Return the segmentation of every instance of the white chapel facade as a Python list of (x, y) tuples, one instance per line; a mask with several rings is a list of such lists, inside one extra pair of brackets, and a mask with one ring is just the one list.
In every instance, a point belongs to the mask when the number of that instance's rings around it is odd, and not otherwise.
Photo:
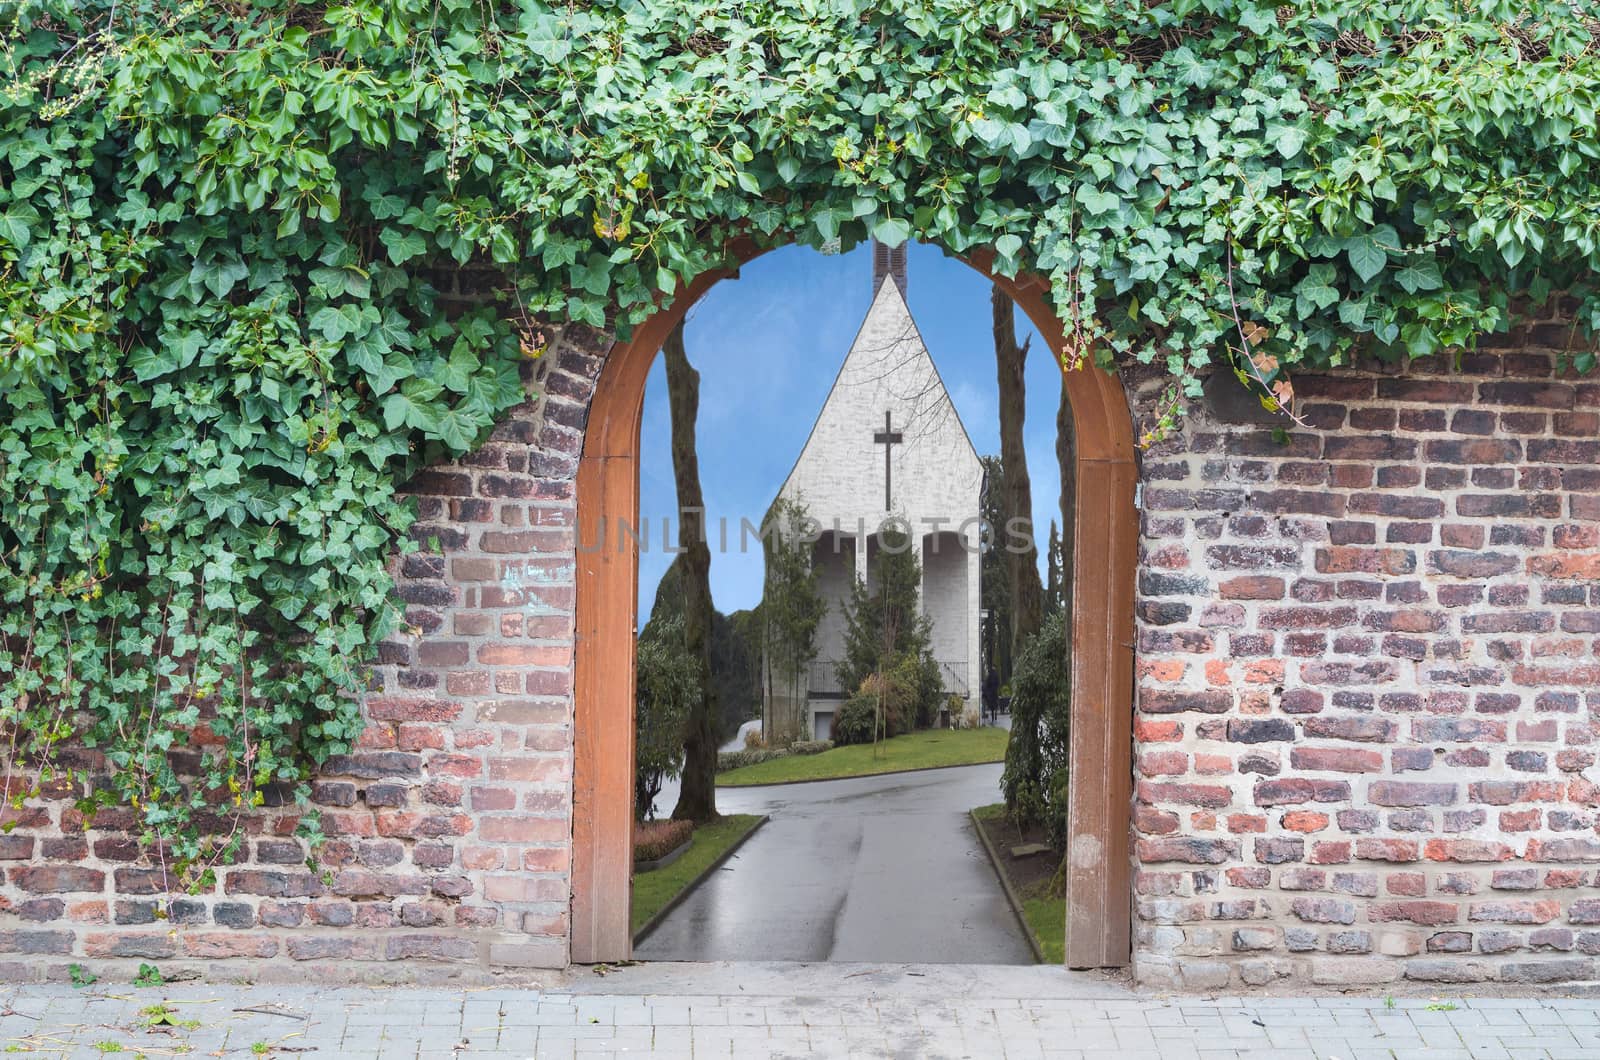
[(931, 649), (944, 680), (944, 691), (975, 704), (981, 692), (980, 631), (983, 466), (905, 303), (905, 246), (891, 249), (874, 242), (874, 299), (806, 442), (778, 497), (802, 503), (822, 532), (813, 547), (819, 590), (828, 607), (816, 633), (818, 653), (800, 693), (805, 705), (788, 703), (784, 689), (768, 688), (762, 717), (772, 720), (775, 705), (783, 716), (803, 718), (806, 737), (828, 739), (836, 712), (853, 690), (840, 688), (834, 670), (844, 653), (845, 615), (854, 578), (872, 585), (884, 528), (906, 532), (922, 569), (921, 606), (931, 625)]

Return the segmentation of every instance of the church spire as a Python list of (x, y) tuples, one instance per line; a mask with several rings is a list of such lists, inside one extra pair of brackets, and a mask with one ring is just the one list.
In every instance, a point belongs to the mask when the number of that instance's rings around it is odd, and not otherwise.
[(906, 244), (902, 243), (898, 247), (890, 248), (874, 238), (872, 242), (873, 264), (873, 282), (872, 289), (874, 297), (881, 288), (885, 277), (892, 276), (902, 296), (907, 292)]

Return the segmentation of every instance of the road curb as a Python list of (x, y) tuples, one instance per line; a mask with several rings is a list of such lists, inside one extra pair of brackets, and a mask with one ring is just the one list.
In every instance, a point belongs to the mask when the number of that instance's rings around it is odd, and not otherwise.
[(670, 865), (680, 858), (692, 845), (692, 831), (690, 838), (662, 857), (652, 860), (634, 862), (633, 869), (634, 873), (658, 871)]
[(723, 865), (752, 836), (770, 819), (767, 815), (763, 815), (740, 836), (720, 855), (702, 871), (686, 883), (682, 889), (633, 933), (632, 944), (637, 945), (656, 929), (669, 913), (674, 909), (713, 872)]
[(830, 777), (802, 779), (743, 784), (718, 784), (717, 787), (733, 790), (760, 787), (772, 787), (822, 783), (856, 779), (935, 771), (949, 769), (968, 768), (972, 766), (1000, 764), (1006, 761), (1003, 756), (997, 759), (937, 766), (916, 767)]
[(968, 817), (986, 853), (1001, 885), (1006, 898), (1038, 964), (1044, 964), (1045, 960), (1040, 946), (1027, 922), (1020, 897), (1016, 893), (1003, 869), (999, 856), (976, 815), (975, 810), (968, 810)]

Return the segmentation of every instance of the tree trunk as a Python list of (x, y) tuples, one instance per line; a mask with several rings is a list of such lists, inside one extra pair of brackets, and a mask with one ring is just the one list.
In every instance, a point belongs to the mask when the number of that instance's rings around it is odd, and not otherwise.
[(1068, 647), (1070, 651), (1074, 569), (1076, 487), (1076, 451), (1075, 424), (1069, 400), (1065, 377), (1063, 376), (1060, 403), (1058, 409), (1056, 451), (1060, 475), (1060, 503), (1062, 518), (1060, 543), (1061, 555), (1060, 562), (1061, 602), (1067, 617)]
[[(1023, 646), (1041, 625), (1043, 591), (1037, 567), (1037, 552), (1032, 529), (1032, 502), (1023, 435), (1025, 416), (1025, 392), (1024, 369), (1030, 341), (1017, 345), (1014, 323), (1014, 303), (997, 285), (992, 292), (993, 334), (997, 366), (1001, 452), (1004, 483), (1003, 511), (1007, 521), (998, 538), (1006, 556), (1012, 610), (1011, 655), (1013, 661), (1021, 656)], [(1011, 527), (1027, 528), (1026, 539), (1012, 534)]]
[(710, 553), (704, 530), (704, 504), (698, 470), (696, 440), (699, 376), (686, 357), (681, 322), (663, 345), (671, 420), (671, 445), (679, 509), (685, 647), (699, 671), (700, 694), (689, 715), (684, 734), (684, 759), (679, 798), (671, 817), (703, 822), (716, 819), (715, 776), (718, 747), (716, 734), (718, 713), (710, 665), (713, 606), (709, 584)]

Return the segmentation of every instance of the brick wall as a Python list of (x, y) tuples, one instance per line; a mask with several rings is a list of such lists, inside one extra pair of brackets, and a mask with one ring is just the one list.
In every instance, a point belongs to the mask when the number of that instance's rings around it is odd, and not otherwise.
[[(1196, 407), (1180, 434), (1144, 456), (1144, 530), (1138, 579), (1135, 968), (1144, 983), (1198, 989), (1273, 983), (1556, 981), (1594, 978), (1600, 947), (1600, 453), (1600, 383), (1559, 378), (1541, 342), (1564, 341), (1566, 329), (1538, 328), (1506, 349), (1386, 375), (1358, 371), (1298, 381), (1310, 427), (1278, 441), (1269, 425), (1233, 422)], [(161, 873), (127, 836), (128, 814), (105, 811), (87, 829), (65, 789), (4, 817), (16, 826), (0, 839), (0, 979), (65, 978), (68, 963), (157, 962), (167, 974), (397, 980), (563, 965), (568, 958), (571, 828), (574, 479), (589, 399), (609, 337), (573, 327), (536, 364), (536, 401), (517, 409), (479, 453), (417, 476), (419, 550), (395, 567), (412, 632), (386, 643), (365, 708), (371, 723), (356, 753), (328, 765), (314, 786), (330, 837), (311, 872), (289, 807), (251, 817), (243, 858), (200, 895), (165, 895)], [(1136, 410), (1154, 401), (1154, 386), (1130, 386)]]
[(154, 962), (169, 977), (195, 971), (211, 977), (381, 979), (386, 981), (484, 975), (489, 968), (563, 967), (567, 962), (571, 847), (574, 482), (588, 402), (609, 337), (570, 327), (528, 371), (540, 398), (516, 409), (479, 451), (457, 463), (424, 471), (410, 485), (421, 514), (411, 533), (421, 549), (394, 564), (409, 630), (385, 643), (364, 707), (369, 722), (357, 749), (323, 768), (313, 789), (329, 839), (315, 854), (319, 871), (309, 869), (292, 807), (266, 810), (249, 819), (241, 861), (218, 869), (216, 884), (196, 895), (167, 893), (163, 872), (128, 835), (128, 811), (102, 811), (86, 829), (68, 790), (5, 816), (18, 827), (0, 839), (0, 979), (67, 978), (67, 964), (82, 961), (112, 976), (118, 963)]
[(1135, 972), (1144, 983), (1193, 988), (1263, 985), (1283, 978), (1323, 984), (1537, 982), (1595, 979), (1600, 945), (1600, 766), (1600, 384), (1556, 376), (1554, 354), (1538, 344), (1565, 341), (1568, 329), (1547, 325), (1460, 363), (1414, 363), (1404, 375), (1355, 372), (1296, 382), (1309, 428), (1276, 437), (1268, 425), (1226, 424), (1198, 409), (1178, 436), (1146, 455), (1137, 617)]

